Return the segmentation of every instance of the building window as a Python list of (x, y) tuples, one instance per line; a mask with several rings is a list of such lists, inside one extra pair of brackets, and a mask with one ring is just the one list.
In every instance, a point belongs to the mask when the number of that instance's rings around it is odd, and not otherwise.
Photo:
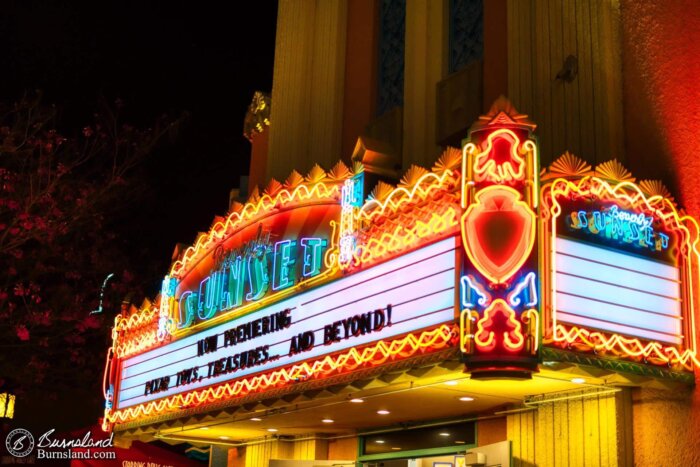
[(380, 0), (380, 31), (379, 35), (378, 98), (377, 114), (381, 115), (392, 109), (403, 105), (404, 73), (405, 31), (406, 0)]
[(450, 73), (455, 72), (472, 62), (483, 58), (483, 4), (483, 0), (450, 0), (450, 19), (449, 64)]
[(460, 422), (434, 426), (411, 428), (377, 434), (361, 436), (361, 460), (415, 456), (423, 456), (462, 452), (476, 445), (476, 423), (472, 422)]

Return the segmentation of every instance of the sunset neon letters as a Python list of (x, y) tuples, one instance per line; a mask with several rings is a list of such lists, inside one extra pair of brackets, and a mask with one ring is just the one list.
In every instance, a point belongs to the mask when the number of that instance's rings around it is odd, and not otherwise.
[(662, 251), (668, 248), (669, 235), (659, 232), (655, 232), (652, 226), (654, 218), (648, 217), (641, 213), (636, 214), (620, 210), (615, 204), (606, 209), (593, 211), (582, 210), (571, 212), (569, 219), (569, 226), (575, 230), (583, 230), (602, 237), (625, 243), (634, 244), (654, 250)]
[(179, 314), (178, 329), (186, 328), (193, 324), (196, 317), (201, 321), (210, 319), (218, 313), (229, 310), (250, 302), (262, 299), (270, 290), (277, 291), (294, 285), (297, 279), (297, 265), (301, 263), (300, 273), (305, 280), (321, 273), (323, 253), (328, 244), (327, 240), (319, 238), (303, 238), (300, 242), (289, 240), (278, 241), (272, 248), (262, 244), (255, 245), (247, 255), (232, 254), (222, 262), (218, 268), (201, 281), (197, 290), (186, 290), (179, 296)]

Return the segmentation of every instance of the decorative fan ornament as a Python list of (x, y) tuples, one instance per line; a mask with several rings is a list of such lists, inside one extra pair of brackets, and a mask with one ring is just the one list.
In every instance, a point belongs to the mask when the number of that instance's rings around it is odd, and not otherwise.
[(247, 203), (253, 203), (259, 201), (260, 197), (260, 192), (258, 186), (256, 186), (258, 185), (254, 186), (247, 201)]
[(242, 210), (244, 206), (243, 204), (237, 201), (233, 201), (230, 208), (230, 212), (235, 212), (240, 213)]
[(599, 177), (610, 180), (620, 182), (635, 182), (636, 179), (631, 174), (617, 159), (613, 159), (613, 160), (602, 163), (595, 168), (595, 174)]
[(639, 182), (639, 187), (649, 196), (660, 196), (673, 202), (674, 199), (667, 187), (659, 180), (643, 180)]
[(309, 172), (306, 177), (306, 181), (312, 184), (318, 183), (322, 181), (326, 178), (326, 172), (316, 163)]
[(505, 97), (502, 94), (493, 104), (487, 114), (479, 117), (479, 119), (471, 128), (472, 131), (477, 130), (492, 125), (503, 125), (507, 126), (513, 124), (527, 126), (530, 130), (534, 130), (537, 126), (533, 122), (529, 120), (527, 115), (519, 113), (510, 101)]
[(352, 162), (352, 171), (353, 175), (356, 175), (364, 172), (365, 169), (363, 164), (360, 161), (356, 160)]
[(342, 161), (338, 161), (332, 169), (328, 172), (328, 177), (335, 181), (344, 180), (353, 176), (350, 170)]
[(369, 198), (377, 201), (382, 202), (391, 194), (394, 189), (395, 188), (391, 185), (380, 180), (370, 193)]
[(459, 168), (461, 164), (462, 154), (460, 150), (456, 148), (452, 147), (447, 147), (438, 159), (432, 169), (433, 172), (438, 173), (442, 173), (448, 170), (451, 170)]
[(549, 172), (545, 174), (545, 178), (564, 177), (582, 177), (593, 173), (591, 166), (583, 160), (567, 151), (551, 164), (549, 168)]
[(400, 181), (399, 186), (409, 188), (415, 185), (419, 181), (421, 177), (429, 172), (425, 169), (416, 165), (412, 165), (405, 173)]
[(263, 192), (272, 197), (276, 195), (283, 187), (283, 186), (280, 182), (273, 178), (268, 182), (268, 183)]
[(286, 188), (292, 190), (303, 183), (304, 179), (302, 175), (294, 169), (287, 178), (284, 184)]

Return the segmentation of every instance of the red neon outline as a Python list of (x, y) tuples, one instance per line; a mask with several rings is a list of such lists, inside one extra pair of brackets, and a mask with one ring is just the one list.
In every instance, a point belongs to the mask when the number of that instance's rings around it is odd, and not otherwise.
[[(535, 231), (537, 220), (535, 214), (521, 198), (520, 193), (514, 189), (506, 186), (498, 186), (494, 185), (479, 191), (475, 196), (475, 200), (463, 215), (461, 221), (462, 227), (461, 231), (463, 246), (470, 260), (480, 273), (493, 283), (503, 283), (515, 274), (524, 264), (533, 248), (536, 236)], [(519, 242), (510, 259), (501, 266), (495, 265), (482, 249), (478, 241), (475, 223), (469, 221), (471, 215), (477, 210), (481, 211), (490, 198), (498, 194), (506, 194), (510, 196), (514, 208), (518, 208), (523, 215), (523, 219), (529, 219), (530, 224), (529, 229), (526, 227), (521, 238), (517, 238)]]
[[(495, 332), (489, 330), (493, 325), (493, 320), (496, 315), (501, 314), (505, 315), (510, 323), (513, 327), (513, 331), (509, 332), (503, 332), (502, 343), (504, 349), (510, 352), (518, 352), (524, 348), (525, 338), (522, 332), (522, 327), (520, 322), (516, 319), (516, 315), (513, 309), (502, 299), (496, 299), (485, 310), (483, 316), (477, 323), (477, 330), (474, 336), (474, 341), (481, 352), (491, 352), (495, 350), (497, 343), (495, 336)], [(515, 341), (511, 340), (510, 333), (515, 337)], [(482, 336), (486, 334), (486, 339)]]
[[(508, 129), (500, 129), (488, 134), (486, 142), (486, 147), (482, 152), (477, 154), (473, 166), (476, 181), (488, 181), (498, 183), (514, 181), (522, 181), (525, 177), (525, 159), (517, 152), (520, 145), (520, 140), (514, 132)], [(508, 139), (511, 145), (510, 152), (511, 160), (503, 162), (499, 164), (492, 158), (492, 154), (494, 147), (494, 139)], [(515, 163), (517, 169), (513, 168)]]

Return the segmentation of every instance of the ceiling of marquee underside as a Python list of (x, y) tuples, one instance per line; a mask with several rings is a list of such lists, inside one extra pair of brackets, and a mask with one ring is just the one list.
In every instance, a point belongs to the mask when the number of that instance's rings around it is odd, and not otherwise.
[[(279, 436), (297, 436), (323, 433), (329, 438), (355, 433), (359, 430), (378, 430), (398, 428), (435, 420), (487, 416), (523, 407), (524, 401), (541, 396), (557, 397), (586, 390), (610, 391), (611, 385), (636, 385), (640, 383), (615, 373), (598, 374), (573, 365), (559, 366), (554, 369), (544, 367), (530, 380), (473, 380), (463, 372), (460, 363), (450, 365), (437, 365), (417, 372), (413, 371), (382, 375), (366, 382), (291, 395), (243, 407), (231, 408), (119, 432), (119, 436), (144, 440), (160, 439), (172, 443), (187, 441), (193, 444), (234, 444)], [(573, 383), (571, 379), (584, 376), (585, 383)], [(362, 403), (350, 402), (354, 398), (362, 398)], [(390, 414), (380, 415), (378, 410), (388, 410)], [(322, 419), (331, 419), (333, 423), (324, 423)], [(459, 400), (467, 396), (473, 400)]]

